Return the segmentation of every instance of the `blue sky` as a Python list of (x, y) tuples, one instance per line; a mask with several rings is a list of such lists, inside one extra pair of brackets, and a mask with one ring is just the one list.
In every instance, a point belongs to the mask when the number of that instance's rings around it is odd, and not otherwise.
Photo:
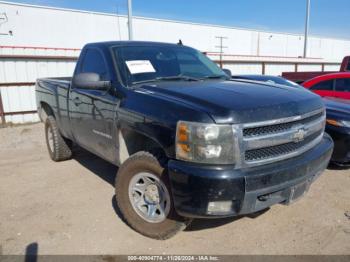
[[(133, 15), (142, 16), (205, 23), (216, 24), (235, 27), (239, 27), (266, 30), (271, 31), (297, 33), (303, 33), (305, 16), (306, 0), (207, 0), (133, 0)], [(350, 0), (311, 0), (310, 34), (314, 35), (350, 39), (350, 29), (349, 25), (350, 9)], [(127, 0), (21, 0), (11, 2), (18, 2), (67, 8), (79, 9), (102, 12), (126, 14), (127, 8)]]

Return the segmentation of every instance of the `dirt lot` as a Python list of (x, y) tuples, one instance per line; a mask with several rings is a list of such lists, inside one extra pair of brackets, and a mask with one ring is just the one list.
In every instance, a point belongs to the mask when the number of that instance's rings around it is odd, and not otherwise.
[(49, 159), (44, 142), (43, 128), (42, 124), (32, 125), (0, 129), (0, 244), (3, 254), (23, 254), (37, 245), (39, 254), (220, 254), (350, 254), (350, 218), (345, 215), (350, 215), (350, 170), (328, 170), (315, 182), (306, 196), (291, 206), (278, 205), (259, 215), (234, 219), (212, 220), (195, 220), (189, 229), (166, 241), (150, 240), (136, 233), (123, 223), (116, 213), (113, 184), (117, 168), (81, 149), (77, 150), (74, 159), (56, 164)]

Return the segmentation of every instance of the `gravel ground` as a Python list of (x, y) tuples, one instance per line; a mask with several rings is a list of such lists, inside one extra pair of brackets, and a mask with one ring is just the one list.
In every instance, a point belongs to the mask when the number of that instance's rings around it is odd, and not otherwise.
[(140, 235), (124, 224), (118, 216), (115, 208), (113, 184), (117, 168), (85, 151), (79, 149), (72, 160), (56, 163), (49, 159), (45, 144), (42, 124), (35, 124), (0, 129), (0, 248), (4, 254), (23, 254), (37, 247), (38, 254), (204, 254), (350, 254), (350, 170), (328, 170), (314, 183), (306, 196), (290, 206), (276, 205), (266, 212), (247, 217), (215, 220), (195, 220), (187, 230), (166, 241), (151, 240)]

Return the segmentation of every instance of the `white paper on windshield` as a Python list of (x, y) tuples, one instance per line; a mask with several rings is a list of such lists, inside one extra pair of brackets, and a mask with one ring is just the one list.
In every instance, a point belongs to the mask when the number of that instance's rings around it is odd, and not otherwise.
[(131, 74), (147, 73), (151, 73), (156, 72), (153, 66), (149, 60), (131, 60), (125, 62)]

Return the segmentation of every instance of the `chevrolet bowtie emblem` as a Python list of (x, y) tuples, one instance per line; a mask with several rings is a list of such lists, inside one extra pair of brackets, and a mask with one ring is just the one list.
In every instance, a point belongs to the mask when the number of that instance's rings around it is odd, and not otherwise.
[(293, 141), (296, 142), (300, 142), (304, 140), (305, 139), (306, 131), (305, 129), (300, 129), (295, 133), (294, 133), (293, 137)]

